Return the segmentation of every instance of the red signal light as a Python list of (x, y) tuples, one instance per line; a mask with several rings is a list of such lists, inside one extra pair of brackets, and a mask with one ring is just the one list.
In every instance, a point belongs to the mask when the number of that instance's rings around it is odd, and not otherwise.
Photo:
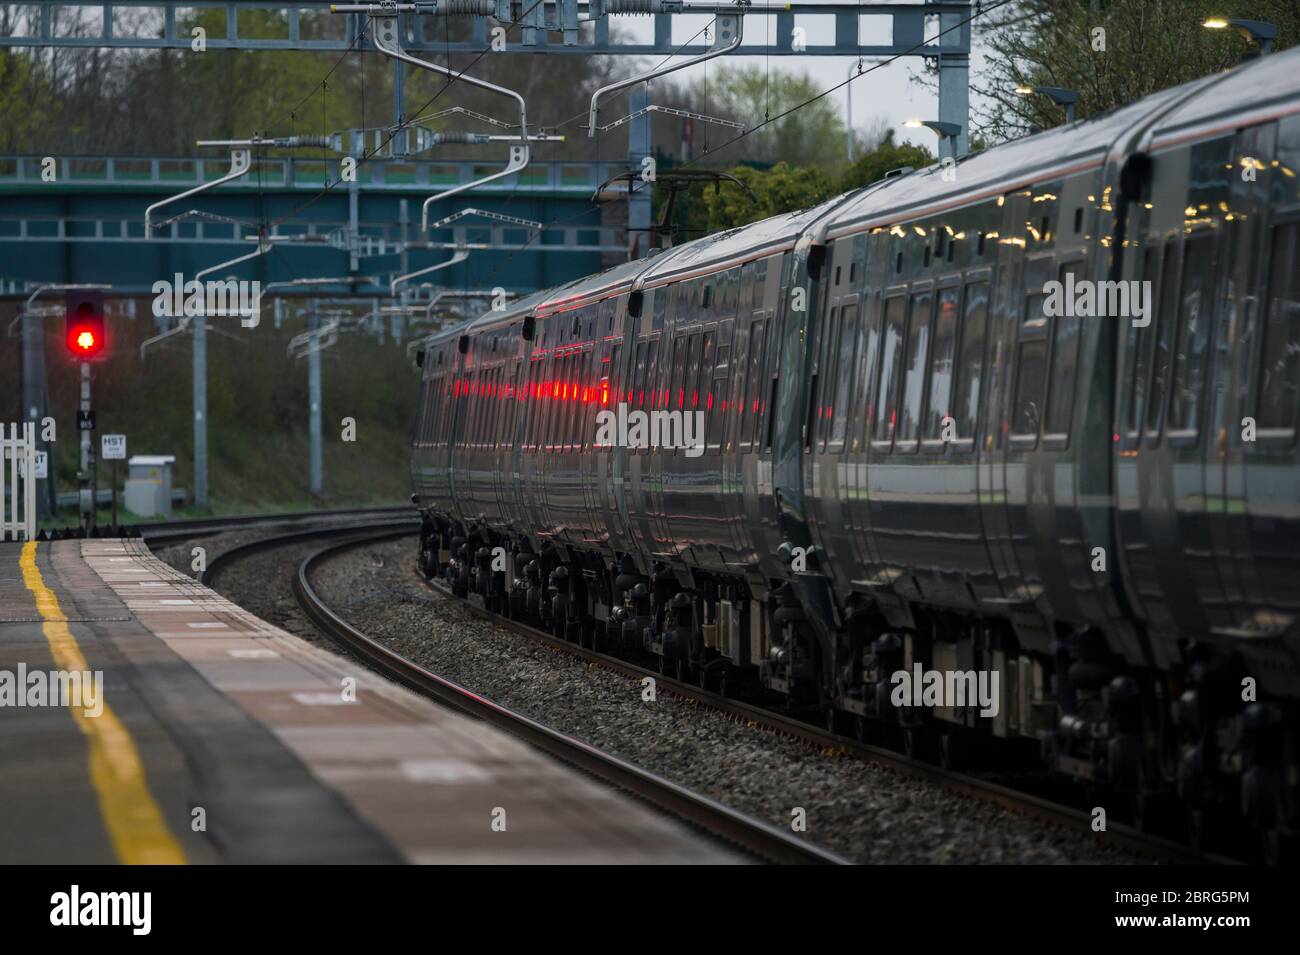
[(69, 293), (66, 306), (65, 348), (75, 359), (85, 362), (99, 357), (104, 350), (106, 342), (103, 302), (101, 294), (89, 292)]

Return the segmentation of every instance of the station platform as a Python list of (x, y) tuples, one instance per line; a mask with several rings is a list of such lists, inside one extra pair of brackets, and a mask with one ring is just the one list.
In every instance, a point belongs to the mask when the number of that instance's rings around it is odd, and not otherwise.
[(28, 544), (0, 543), (0, 863), (713, 863), (739, 861), (706, 838), (491, 727), (431, 703), (350, 660), (280, 631), (155, 558), (140, 540), (90, 539)]

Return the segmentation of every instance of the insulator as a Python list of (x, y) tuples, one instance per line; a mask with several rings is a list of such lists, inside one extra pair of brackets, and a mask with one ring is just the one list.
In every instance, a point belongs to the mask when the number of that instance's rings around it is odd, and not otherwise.
[(432, 134), (433, 143), (440, 145), (480, 145), (490, 141), (486, 135), (462, 131), (449, 131)]
[(299, 147), (313, 147), (330, 148), (331, 142), (330, 137), (320, 136), (295, 136), (291, 137), (286, 137), (283, 141), (286, 146)]
[(436, 13), (446, 16), (463, 15), (492, 16), (496, 11), (496, 5), (494, 0), (438, 0)]
[(662, 11), (663, 4), (662, 0), (604, 0), (603, 6), (606, 13), (631, 13), (654, 14)]

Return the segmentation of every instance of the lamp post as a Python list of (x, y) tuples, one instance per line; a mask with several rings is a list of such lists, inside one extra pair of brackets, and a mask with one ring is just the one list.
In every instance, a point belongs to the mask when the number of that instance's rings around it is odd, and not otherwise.
[(1203, 27), (1214, 30), (1232, 29), (1245, 39), (1258, 45), (1260, 55), (1265, 55), (1271, 52), (1273, 43), (1277, 35), (1277, 27), (1271, 22), (1247, 19), (1212, 17), (1203, 22)]
[(956, 159), (957, 145), (957, 139), (962, 131), (961, 125), (953, 123), (915, 119), (905, 121), (904, 126), (910, 128), (928, 128), (935, 132), (940, 138), (940, 159), (945, 158), (945, 143), (947, 146), (947, 156)]
[(1023, 96), (1028, 96), (1039, 94), (1046, 96), (1057, 105), (1065, 107), (1065, 124), (1072, 124), (1075, 120), (1075, 108), (1079, 95), (1077, 91), (1062, 88), (1043, 86), (1022, 85), (1015, 88), (1015, 92)]

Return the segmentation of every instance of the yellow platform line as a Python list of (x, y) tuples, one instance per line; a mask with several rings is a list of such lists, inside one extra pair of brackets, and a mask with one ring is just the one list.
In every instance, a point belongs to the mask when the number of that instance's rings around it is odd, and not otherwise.
[[(105, 701), (99, 716), (88, 716), (78, 705), (69, 707), (80, 731), (88, 738), (90, 779), (95, 789), (106, 828), (119, 861), (129, 864), (183, 864), (188, 861), (182, 848), (170, 831), (145, 779), (144, 767), (131, 734)], [(37, 542), (26, 542), (23, 547), (20, 563), (26, 587), (33, 595), (43, 621), (42, 628), (57, 667), (62, 670), (88, 672), (90, 668), (68, 625), (55, 593), (46, 586), (36, 563)]]

